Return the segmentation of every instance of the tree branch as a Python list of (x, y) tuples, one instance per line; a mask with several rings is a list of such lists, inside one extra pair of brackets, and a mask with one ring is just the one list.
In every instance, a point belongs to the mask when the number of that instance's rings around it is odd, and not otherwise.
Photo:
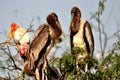
[(100, 22), (101, 24), (100, 19), (101, 7), (100, 5), (101, 1), (102, 0), (99, 0), (98, 13), (98, 26), (99, 34), (100, 46), (100, 50), (102, 54), (102, 59), (104, 55), (102, 50), (103, 50), (102, 46), (102, 42), (101, 35), (102, 34), (101, 31)]
[(9, 53), (8, 55), (9, 57), (12, 61), (14, 65), (14, 68), (20, 70), (21, 72), (22, 69), (17, 66), (14, 59), (13, 58), (11, 54), (11, 52), (9, 48), (9, 46), (7, 46)]

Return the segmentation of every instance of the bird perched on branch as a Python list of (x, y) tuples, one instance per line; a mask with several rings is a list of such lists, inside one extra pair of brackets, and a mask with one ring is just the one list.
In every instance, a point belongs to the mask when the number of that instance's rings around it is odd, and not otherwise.
[(79, 8), (75, 7), (73, 7), (71, 11), (71, 16), (70, 31), (70, 43), (71, 47), (79, 47), (83, 48), (87, 50), (87, 52), (92, 54), (94, 50), (94, 42), (93, 35), (90, 24), (89, 25), (88, 21), (82, 20), (80, 20), (81, 16), (81, 12), (80, 12)]
[(9, 31), (8, 29), (8, 34), (7, 32), (5, 43), (9, 38), (11, 42), (12, 38), (13, 39), (16, 45), (20, 44), (18, 45), (23, 44), (25, 43), (28, 44), (30, 40), (29, 35), (26, 29), (19, 27), (20, 26), (16, 23), (15, 22), (11, 23)]
[(16, 44), (14, 44), (17, 50), (20, 54), (23, 59), (25, 54), (26, 55), (28, 53), (29, 49), (29, 44), (30, 40), (29, 35), (26, 29), (24, 28), (19, 27), (19, 25), (17, 23), (13, 22), (14, 23), (11, 23), (9, 31), (8, 29), (8, 33), (7, 33), (5, 42), (7, 42), (9, 39), (11, 41), (13, 38), (13, 42)]
[[(47, 61), (45, 61), (47, 56), (51, 49), (54, 45), (54, 41), (61, 36), (62, 33), (65, 37), (65, 34), (64, 34), (59, 21), (58, 18), (58, 16), (53, 12), (47, 16), (47, 23), (49, 24), (44, 24), (38, 27), (38, 28), (34, 33), (32, 40), (30, 44), (29, 50), (29, 54), (26, 56), (24, 66), (23, 72), (27, 73), (29, 76), (28, 71), (30, 74), (30, 71), (36, 73), (35, 76), (37, 74), (36, 71), (37, 70), (39, 70), (40, 72), (39, 71), (40, 79), (42, 78), (41, 75), (41, 71), (40, 70), (45, 68), (44, 66), (47, 64), (43, 63)], [(34, 74), (32, 74), (33, 75), (34, 77)], [(41, 66), (42, 64), (42, 68)]]
[(89, 54), (93, 55), (94, 47), (94, 41), (93, 34), (91, 28), (91, 27), (88, 21), (79, 19), (81, 18), (81, 13), (78, 7), (73, 7), (71, 11), (71, 15), (70, 30), (70, 41), (71, 49), (74, 47), (78, 47), (83, 49), (83, 56), (82, 54), (78, 54), (77, 57), (78, 60), (80, 57), (85, 57)]

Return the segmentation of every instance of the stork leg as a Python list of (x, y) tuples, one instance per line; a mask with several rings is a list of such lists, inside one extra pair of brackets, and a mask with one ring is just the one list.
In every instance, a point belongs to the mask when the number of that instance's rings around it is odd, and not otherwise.
[[(86, 62), (85, 69), (85, 74), (88, 70), (88, 64)], [(87, 75), (87, 80), (88, 80), (88, 76)]]
[(88, 70), (88, 64), (86, 62), (85, 68), (85, 72), (89, 71)]
[(42, 80), (44, 80), (44, 75), (45, 77), (44, 73), (44, 69), (42, 69)]
[[(88, 70), (88, 63), (86, 63), (85, 68), (85, 74)], [(87, 80), (88, 80), (88, 76), (87, 75)]]
[(40, 80), (40, 75), (38, 67), (35, 71), (36, 76), (35, 77), (36, 80)]
[(76, 70), (77, 72), (79, 67), (78, 66), (78, 59), (76, 57)]
[(46, 80), (45, 77), (45, 69), (47, 65), (46, 56), (44, 54), (43, 58), (43, 62), (42, 71), (42, 80)]

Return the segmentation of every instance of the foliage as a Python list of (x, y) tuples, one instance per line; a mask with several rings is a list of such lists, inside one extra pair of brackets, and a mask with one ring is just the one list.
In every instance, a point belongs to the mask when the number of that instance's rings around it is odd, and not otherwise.
[[(79, 66), (79, 70), (76, 69), (76, 63), (75, 65), (76, 57), (74, 54), (76, 54), (76, 51), (78, 54), (79, 50), (81, 53), (81, 49), (77, 48), (79, 47), (72, 49), (75, 50), (71, 52), (74, 53), (72, 54), (69, 52), (64, 52), (62, 55), (62, 57), (58, 58), (55, 57), (50, 60), (55, 59), (51, 62), (53, 63), (49, 63), (52, 68), (58, 67), (57, 68), (60, 70), (61, 76), (60, 80), (74, 80), (72, 79), (81, 80), (97, 80), (95, 79), (102, 80), (115, 80), (120, 79), (120, 52), (119, 54), (120, 50), (120, 43), (119, 45), (120, 40), (117, 41), (117, 42), (113, 44), (113, 49), (109, 51), (109, 55), (108, 55), (103, 59), (101, 63), (97, 63), (99, 62), (94, 58), (93, 57), (88, 55), (83, 61), (78, 64)], [(10, 59), (11, 60), (6, 60), (7, 63), (5, 64), (7, 69), (7, 67), (8, 65), (10, 70), (11, 68), (11, 72), (13, 68), (15, 72), (18, 69), (20, 68), (15, 67), (13, 61)], [(89, 68), (87, 72), (84, 71), (84, 68), (86, 63), (88, 63)], [(8, 48), (5, 48), (7, 49), (3, 52), (7, 52)], [(14, 67), (9, 67), (13, 65)], [(13, 79), (17, 79), (16, 77)], [(3, 64), (2, 61), (1, 64)], [(10, 53), (5, 53), (8, 54)], [(19, 77), (18, 79), (20, 79)]]
[(105, 8), (105, 4), (106, 0), (99, 0), (99, 8), (98, 6), (99, 10), (98, 8), (98, 13), (102, 14), (102, 12), (103, 12)]
[[(76, 60), (76, 55), (75, 57), (76, 51), (78, 54), (79, 50), (81, 53), (81, 49), (77, 47), (74, 48), (72, 52), (72, 54), (67, 52), (65, 52), (63, 53), (61, 58), (57, 58), (57, 61), (56, 59), (54, 64), (54, 61), (52, 65), (53, 67), (54, 65), (59, 68), (61, 73), (61, 80), (74, 80), (72, 79), (77, 80), (97, 80), (95, 79), (102, 80), (115, 80), (120, 79), (120, 55), (119, 50), (120, 52), (119, 45), (120, 47), (119, 41), (115, 43), (114, 42), (113, 49), (109, 51), (109, 54), (100, 62), (102, 63), (98, 63), (98, 60), (97, 60), (91, 56), (88, 55), (86, 58), (84, 58), (82, 62), (80, 61), (78, 65), (79, 65), (79, 69), (77, 71), (75, 62)], [(86, 62), (88, 65), (88, 70), (86, 73), (84, 70)], [(57, 65), (55, 65), (56, 64), (57, 62)]]

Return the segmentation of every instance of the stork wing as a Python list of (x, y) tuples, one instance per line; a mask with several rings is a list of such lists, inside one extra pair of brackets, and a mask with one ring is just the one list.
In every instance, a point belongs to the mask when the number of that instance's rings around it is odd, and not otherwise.
[(92, 54), (93, 56), (94, 46), (94, 40), (93, 35), (90, 24), (89, 25), (88, 21), (86, 21), (85, 26), (85, 39), (86, 45), (88, 52)]
[[(35, 32), (33, 36), (32, 42), (31, 43), (29, 52), (30, 54), (30, 66), (32, 70), (35, 66), (36, 67), (37, 64), (38, 66), (38, 62), (41, 58), (44, 53), (44, 52), (41, 52), (41, 51), (43, 51), (43, 48), (44, 50), (49, 41), (49, 26), (44, 24), (44, 25), (39, 26), (39, 27)], [(41, 55), (40, 52), (42, 53)]]
[(70, 45), (72, 51), (73, 43), (73, 36), (74, 36), (70, 31)]

